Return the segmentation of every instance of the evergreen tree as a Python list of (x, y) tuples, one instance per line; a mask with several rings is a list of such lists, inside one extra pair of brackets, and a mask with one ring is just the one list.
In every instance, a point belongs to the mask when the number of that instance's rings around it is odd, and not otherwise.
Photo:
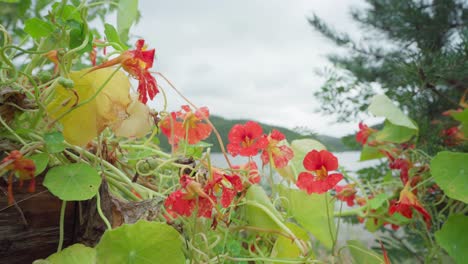
[(345, 49), (346, 53), (340, 52), (327, 56), (335, 67), (323, 73), (328, 79), (315, 95), (323, 102), (321, 111), (338, 114), (338, 121), (348, 121), (359, 118), (359, 113), (366, 109), (372, 96), (381, 88), (387, 96), (398, 103), (420, 126), (420, 138), (426, 146), (429, 153), (437, 150), (436, 144), (441, 141), (438, 135), (441, 128), (432, 126), (444, 110), (459, 108), (460, 100), (468, 88), (468, 1), (462, 0), (366, 0), (368, 6), (361, 10), (351, 10), (352, 18), (365, 29), (364, 39), (360, 41), (353, 40), (348, 34), (335, 31), (316, 15), (309, 18), (310, 24), (317, 30), (340, 47)]

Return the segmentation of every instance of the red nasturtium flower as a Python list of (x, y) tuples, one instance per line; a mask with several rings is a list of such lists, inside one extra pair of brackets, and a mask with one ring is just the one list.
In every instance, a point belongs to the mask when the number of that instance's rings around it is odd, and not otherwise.
[(155, 54), (155, 49), (147, 50), (146, 51), (143, 39), (139, 39), (136, 43), (136, 50), (127, 50), (117, 57), (92, 68), (91, 71), (119, 64), (133, 77), (139, 80), (138, 90), (139, 96), (139, 101), (146, 104), (148, 97), (152, 100), (159, 92), (155, 78), (151, 74), (148, 70), (152, 68)]
[(260, 174), (259, 173), (257, 164), (253, 161), (249, 161), (248, 163), (238, 166), (231, 166), (236, 170), (246, 171), (247, 173), (248, 181), (252, 184), (256, 184), (260, 182), (261, 180)]
[(412, 163), (405, 159), (399, 158), (390, 162), (389, 165), (390, 169), (393, 169), (400, 170), (400, 178), (403, 184), (406, 185), (407, 181), (408, 183), (409, 175), (409, 170), (412, 166)]
[(167, 197), (164, 205), (169, 214), (174, 218), (178, 215), (185, 216), (190, 216), (195, 209), (197, 209), (197, 216), (200, 217), (210, 218), (212, 215), (212, 211), (218, 200), (216, 194), (220, 189), (221, 191), (220, 203), (226, 209), (232, 202), (237, 193), (243, 190), (243, 186), (242, 181), (238, 175), (232, 175), (222, 174), (216, 171), (213, 174), (213, 178), (203, 186), (187, 175), (183, 175), (180, 180), (182, 189), (176, 191), (172, 193)]
[(407, 218), (411, 219), (413, 217), (413, 213), (412, 209), (414, 209), (420, 213), (423, 217), (424, 221), (425, 221), (428, 228), (430, 227), (430, 222), (431, 218), (430, 214), (426, 211), (419, 201), (416, 196), (411, 190), (411, 184), (408, 182), (400, 193), (400, 199), (395, 203), (391, 203), (389, 210), (389, 214), (392, 215), (396, 212), (400, 213), (402, 215)]
[(353, 184), (349, 184), (342, 186), (336, 185), (334, 189), (335, 189), (336, 193), (336, 198), (347, 203), (348, 206), (353, 206), (355, 203), (356, 195), (357, 191), (354, 187), (356, 186)]
[(311, 152), (307, 153), (304, 159), (303, 163), (304, 167), (309, 172), (301, 172), (298, 177), (296, 185), (301, 189), (307, 191), (308, 194), (314, 193), (318, 193), (318, 194), (326, 192), (334, 187), (337, 183), (343, 179), (342, 173), (335, 173), (329, 174), (329, 171), (333, 171), (338, 169), (338, 161), (336, 157), (331, 153), (325, 150), (321, 150), (320, 152), (316, 150), (312, 150)]
[(357, 134), (356, 135), (356, 141), (362, 145), (366, 144), (369, 137), (372, 133), (377, 132), (377, 130), (370, 128), (366, 125), (364, 123), (360, 122), (359, 125), (359, 130)]
[(227, 147), (228, 152), (234, 157), (238, 155), (243, 156), (253, 156), (257, 155), (259, 151), (265, 148), (268, 142), (265, 136), (264, 136), (262, 127), (257, 123), (252, 121), (248, 121), (245, 125), (237, 124), (232, 127), (228, 135), (229, 143)]
[(215, 197), (210, 197), (203, 189), (200, 184), (187, 175), (183, 175), (180, 179), (182, 189), (175, 191), (168, 196), (164, 204), (166, 209), (170, 215), (190, 216), (195, 208), (198, 208), (198, 216), (210, 218), (214, 202)]
[[(35, 180), (34, 175), (36, 168), (34, 161), (30, 159), (24, 158), (20, 151), (14, 150), (6, 157), (0, 162), (0, 164), (10, 163), (4, 168), (8, 171), (16, 172), (20, 180), (20, 184), (24, 180), (31, 180), (28, 190), (30, 192), (35, 192)], [(8, 202), (10, 205), (14, 203), (13, 192), (13, 172), (8, 177)]]
[(262, 153), (261, 158), (263, 162), (263, 165), (270, 163), (270, 154), (273, 161), (273, 166), (276, 168), (282, 168), (286, 166), (290, 160), (294, 157), (294, 153), (292, 149), (286, 145), (280, 145), (281, 141), (285, 140), (285, 136), (279, 130), (273, 129), (271, 133), (266, 138), (268, 143)]
[(441, 136), (444, 137), (444, 144), (448, 146), (456, 146), (462, 144), (465, 139), (464, 134), (460, 129), (459, 127), (455, 126), (441, 131)]
[(188, 105), (182, 105), (182, 111), (173, 112), (161, 121), (160, 126), (162, 133), (167, 136), (169, 143), (176, 144), (181, 140), (186, 140), (190, 144), (195, 144), (209, 137), (212, 131), (212, 127), (208, 124), (204, 123), (204, 119), (209, 117), (209, 111), (207, 107), (200, 107), (194, 114)]

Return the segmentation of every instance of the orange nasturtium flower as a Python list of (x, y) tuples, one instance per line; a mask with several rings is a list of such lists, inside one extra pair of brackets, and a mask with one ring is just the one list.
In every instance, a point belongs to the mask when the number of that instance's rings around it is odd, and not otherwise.
[(108, 67), (119, 64), (133, 77), (139, 81), (138, 89), (139, 99), (143, 104), (147, 104), (148, 97), (152, 100), (159, 92), (155, 78), (151, 74), (148, 70), (152, 68), (155, 54), (155, 49), (147, 50), (145, 49), (144, 40), (142, 38), (136, 42), (136, 50), (127, 50), (117, 57), (92, 68), (91, 71)]
[[(55, 87), (53, 99), (47, 106), (47, 112), (52, 119), (62, 118), (58, 120), (63, 126), (63, 134), (66, 141), (75, 145), (84, 146), (98, 135), (107, 127), (111, 128), (117, 136), (130, 137), (141, 137), (147, 134), (151, 130), (152, 124), (152, 119), (148, 107), (136, 100), (131, 101), (130, 90), (131, 85), (128, 78), (121, 70), (114, 73), (115, 69), (102, 69), (90, 72), (88, 68), (77, 72), (71, 72), (69, 76), (74, 82), (74, 88), (70, 89), (65, 88), (59, 85)], [(110, 77), (110, 80), (103, 88), (101, 87)]]
[[(28, 190), (30, 192), (35, 192), (35, 183), (34, 176), (36, 168), (34, 161), (30, 159), (24, 158), (20, 151), (14, 149), (10, 154), (1, 161), (0, 164), (4, 164), (9, 163), (4, 169), (8, 171), (16, 172), (21, 182), (24, 180), (31, 180)], [(8, 176), (8, 202), (10, 205), (14, 202), (12, 186), (13, 182), (13, 173)]]
[(416, 195), (411, 191), (411, 182), (408, 182), (400, 193), (400, 197), (398, 201), (390, 206), (389, 210), (389, 214), (392, 215), (396, 212), (400, 213), (402, 215), (407, 218), (411, 219), (413, 217), (413, 213), (412, 209), (414, 209), (420, 213), (423, 217), (424, 221), (425, 221), (428, 228), (430, 227), (431, 216), (425, 209), (418, 200)]

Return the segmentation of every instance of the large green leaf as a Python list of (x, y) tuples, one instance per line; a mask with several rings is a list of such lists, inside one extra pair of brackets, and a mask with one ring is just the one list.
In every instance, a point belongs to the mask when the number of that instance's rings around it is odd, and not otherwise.
[(33, 18), (26, 20), (25, 24), (24, 31), (34, 38), (46, 37), (52, 34), (54, 30), (54, 26), (50, 23), (42, 20), (38, 18)]
[(245, 199), (246, 203), (245, 208), (245, 215), (249, 225), (263, 228), (276, 229), (280, 229), (279, 224), (278, 226), (277, 221), (283, 222), (283, 218), (275, 208), (268, 197), (263, 188), (257, 185), (253, 185), (249, 187), (246, 193)]
[[(295, 243), (290, 239), (283, 236), (278, 236), (271, 253), (272, 257), (280, 259), (282, 258), (293, 259), (299, 259), (301, 256), (301, 251)], [(289, 222), (285, 224), (294, 234), (298, 238), (302, 240), (307, 243), (310, 239), (306, 231), (294, 223)], [(276, 263), (284, 263), (282, 262), (273, 262)]]
[(87, 164), (81, 163), (74, 163), (76, 164), (71, 164), (55, 167), (49, 170), (44, 180), (43, 185), (47, 187), (51, 193), (65, 201), (78, 201), (91, 199), (95, 195), (97, 194), (101, 182), (101, 178), (96, 169)]
[(437, 154), (432, 160), (430, 165), (432, 174), (436, 182), (448, 197), (468, 203), (468, 153), (463, 153), (443, 151)]
[(365, 145), (362, 149), (360, 157), (360, 161), (363, 161), (375, 159), (384, 157), (384, 154), (381, 153), (378, 148)]
[(375, 136), (375, 139), (379, 141), (383, 141), (395, 143), (401, 143), (405, 142), (409, 140), (414, 136), (418, 134), (418, 130), (402, 126), (395, 125), (390, 122), (386, 121), (384, 127), (381, 131), (377, 132)]
[(435, 233), (435, 237), (438, 244), (444, 248), (453, 259), (458, 263), (467, 263), (468, 257), (468, 240), (466, 231), (468, 230), (468, 216), (460, 215), (451, 215), (440, 230)]
[(48, 164), (49, 160), (49, 155), (46, 153), (37, 153), (39, 154), (35, 154), (28, 157), (26, 157), (32, 160), (33, 160), (36, 168), (34, 176), (36, 176), (41, 173), (45, 170)]
[(60, 252), (53, 254), (47, 258), (48, 263), (53, 264), (92, 264), (96, 263), (96, 250), (93, 248), (87, 247), (82, 244), (75, 244), (68, 247)]
[(138, 15), (138, 0), (120, 0), (118, 5), (117, 22), (117, 28), (119, 35), (121, 41), (127, 42), (128, 38), (128, 33), (130, 28), (137, 19)]
[[(303, 191), (295, 189), (291, 189), (282, 185), (278, 185), (279, 195), (287, 199), (287, 200), (284, 204), (288, 211), (300, 225), (310, 232), (313, 235), (327, 248), (331, 248), (333, 243), (333, 238), (331, 234), (335, 235), (335, 225), (333, 220), (334, 204), (329, 194), (310, 194), (310, 195)], [(328, 199), (328, 215), (327, 210), (326, 199)]]
[(378, 254), (367, 248), (362, 244), (362, 242), (355, 240), (348, 240), (347, 243), (348, 248), (354, 260), (354, 262), (352, 263), (359, 264), (380, 264), (384, 263), (384, 259), (382, 255)]
[[(111, 42), (112, 47), (116, 49), (117, 50), (122, 50), (122, 48), (127, 48), (127, 46), (121, 42), (119, 35), (116, 29), (110, 24), (107, 24), (106, 22), (104, 32), (108, 41)], [(114, 44), (116, 43), (117, 45)]]
[(97, 263), (110, 264), (116, 263), (149, 264), (174, 264), (185, 263), (185, 258), (182, 250), (183, 244), (179, 233), (172, 227), (164, 223), (156, 222), (150, 222), (141, 220), (134, 224), (126, 224), (113, 230), (109, 230), (105, 232), (96, 248), (97, 254)]
[(59, 132), (50, 132), (52, 133), (47, 133), (44, 135), (45, 145), (46, 143), (46, 148), (49, 153), (56, 153), (61, 152), (65, 149), (64, 138), (63, 134)]
[(371, 113), (377, 116), (385, 117), (387, 120), (395, 125), (417, 130), (418, 129), (411, 120), (411, 119), (406, 116), (400, 109), (393, 104), (393, 103), (387, 96), (382, 94), (383, 95), (378, 95), (374, 96), (368, 109)]
[(462, 132), (464, 133), (465, 137), (468, 137), (468, 108), (467, 108), (460, 112), (456, 112), (451, 114), (454, 119), (461, 122), (462, 126)]
[(291, 143), (291, 148), (292, 148), (294, 152), (294, 156), (292, 160), (293, 163), (298, 173), (305, 170), (303, 166), (303, 161), (306, 154), (311, 151), (314, 150), (320, 151), (321, 150), (325, 150), (326, 148), (323, 144), (316, 140), (310, 139), (299, 139), (297, 140), (293, 140)]

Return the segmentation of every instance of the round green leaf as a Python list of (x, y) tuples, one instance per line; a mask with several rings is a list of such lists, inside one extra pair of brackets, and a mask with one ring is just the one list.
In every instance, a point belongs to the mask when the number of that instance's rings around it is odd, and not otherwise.
[(437, 154), (432, 160), (430, 165), (432, 174), (435, 181), (448, 197), (468, 203), (468, 182), (468, 153), (462, 153), (443, 151)]
[[(282, 236), (278, 236), (276, 241), (272, 250), (271, 256), (279, 259), (283, 258), (288, 259), (299, 259), (302, 253), (296, 244), (289, 238)], [(294, 223), (289, 222), (285, 224), (294, 234), (298, 238), (302, 240), (307, 243), (310, 239), (307, 231), (303, 229)], [(273, 262), (276, 263), (284, 263), (282, 262)]]
[(347, 243), (348, 248), (355, 262), (352, 263), (367, 264), (380, 264), (384, 263), (384, 259), (382, 255), (378, 254), (373, 251), (369, 249), (361, 242), (357, 240), (348, 240)]
[(58, 132), (51, 132), (53, 133), (48, 133), (44, 135), (44, 139), (46, 144), (46, 148), (49, 153), (57, 153), (61, 152), (65, 149), (64, 140), (62, 133)]
[(451, 257), (458, 263), (465, 263), (468, 258), (468, 240), (466, 236), (466, 232), (468, 229), (468, 216), (460, 215), (451, 215), (440, 230), (435, 233), (435, 237), (438, 244), (444, 248)]
[[(278, 185), (279, 195), (288, 200), (284, 204), (288, 211), (301, 226), (307, 230), (323, 244), (326, 248), (331, 248), (333, 243), (333, 238), (329, 235), (336, 233), (333, 219), (334, 207), (334, 203), (328, 193), (322, 194), (308, 194), (304, 191), (288, 188), (282, 185)], [(327, 212), (326, 198), (328, 201), (328, 215)]]
[(402, 126), (395, 125), (390, 122), (386, 121), (383, 129), (380, 131), (376, 133), (376, 140), (397, 143), (401, 143), (405, 142), (409, 140), (414, 136), (418, 134), (418, 130)]
[(49, 155), (46, 153), (37, 153), (39, 154), (35, 154), (28, 157), (26, 158), (33, 160), (36, 168), (35, 173), (34, 175), (36, 176), (41, 173), (45, 170), (48, 164), (49, 160)]
[(53, 33), (54, 29), (54, 25), (48, 22), (42, 20), (38, 18), (33, 18), (26, 20), (25, 24), (24, 31), (34, 38), (46, 37)]
[(269, 198), (265, 192), (263, 188), (257, 185), (253, 185), (249, 187), (246, 193), (245, 200), (246, 198), (246, 204), (245, 208), (246, 218), (249, 223), (249, 225), (264, 228), (276, 229), (280, 229), (276, 221), (283, 221), (283, 219), (271, 202)]
[(410, 119), (397, 107), (393, 103), (386, 95), (382, 94), (383, 95), (378, 95), (374, 96), (368, 109), (371, 113), (377, 116), (385, 117), (387, 120), (395, 125), (417, 130), (418, 129)]
[(92, 264), (96, 263), (96, 250), (93, 248), (87, 247), (81, 244), (75, 244), (70, 246), (58, 253), (56, 253), (48, 257), (47, 260), (50, 264)]
[(71, 164), (55, 167), (49, 170), (44, 180), (43, 185), (47, 187), (51, 193), (65, 201), (78, 201), (91, 199), (97, 193), (102, 180), (96, 169), (87, 164), (81, 163), (74, 163), (76, 164)]
[(156, 222), (150, 222), (141, 220), (134, 224), (126, 224), (113, 230), (109, 230), (105, 232), (96, 248), (97, 252), (97, 263), (110, 264), (116, 263), (149, 264), (155, 264), (160, 263), (169, 264), (173, 264), (185, 263), (185, 258), (182, 250), (183, 244), (179, 234), (174, 228), (164, 223)]

